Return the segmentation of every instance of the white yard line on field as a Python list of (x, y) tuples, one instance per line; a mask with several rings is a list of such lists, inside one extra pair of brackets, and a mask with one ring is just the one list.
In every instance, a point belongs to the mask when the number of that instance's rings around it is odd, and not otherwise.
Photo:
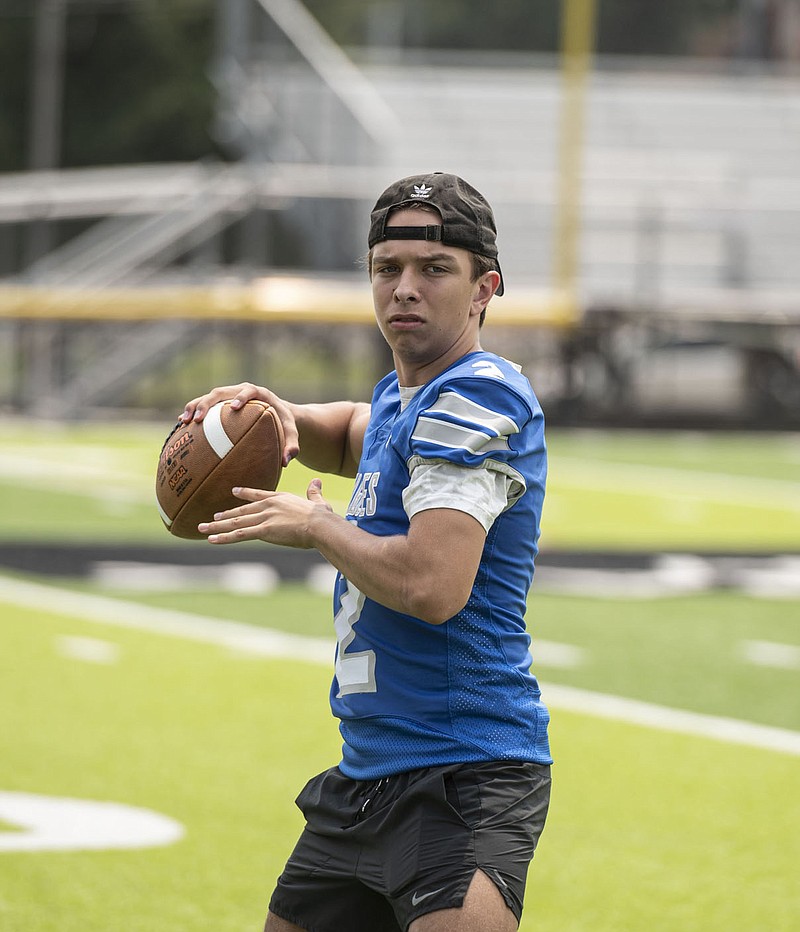
[[(0, 602), (117, 627), (142, 630), (217, 645), (265, 657), (283, 657), (298, 661), (333, 666), (333, 641), (284, 633), (240, 623), (226, 621), (188, 613), (160, 609), (129, 602), (38, 584), (0, 575)], [(800, 756), (800, 732), (726, 718), (701, 714), (571, 687), (551, 685), (547, 688), (545, 698), (552, 707), (655, 729), (697, 736), (796, 756)]]
[(800, 670), (800, 646), (760, 640), (746, 640), (741, 643), (741, 654), (747, 662), (759, 666), (787, 670)]
[(57, 639), (56, 646), (60, 653), (69, 658), (91, 663), (109, 665), (117, 663), (121, 653), (119, 646), (108, 641), (95, 638), (68, 636), (62, 636)]
[(769, 507), (800, 511), (800, 482), (762, 477), (732, 475), (728, 473), (714, 473), (695, 470), (636, 464), (593, 461), (589, 464), (583, 459), (559, 456), (551, 459), (551, 475), (553, 483), (625, 494), (654, 495), (658, 497), (675, 497), (691, 500), (733, 503), (742, 507)]
[[(554, 456), (551, 461), (551, 479), (554, 489), (560, 484), (572, 487), (603, 490), (615, 493), (677, 498), (689, 501), (732, 503), (742, 507), (768, 507), (800, 511), (800, 483), (787, 480), (630, 463), (616, 463), (594, 460), (590, 463), (578, 457)], [(42, 451), (22, 450), (3, 450), (0, 454), (0, 478), (31, 487), (39, 487), (44, 480), (51, 489), (97, 499), (118, 498), (149, 502), (155, 496), (145, 475), (124, 470), (124, 458), (107, 450), (91, 450), (88, 456), (85, 447), (74, 451), (64, 450), (55, 458)]]
[(332, 664), (334, 653), (333, 640), (295, 635), (246, 624), (212, 618), (186, 612), (156, 608), (136, 603), (23, 581), (0, 575), (0, 601), (114, 627), (142, 630), (204, 643), (210, 643), (251, 654), (272, 657), (284, 657), (306, 662)]
[(95, 462), (70, 459), (70, 452), (65, 450), (59, 459), (31, 454), (22, 454), (4, 451), (0, 455), (0, 479), (5, 479), (26, 487), (64, 492), (98, 500), (155, 501), (155, 465), (153, 471), (153, 485), (150, 490), (145, 486), (142, 475), (120, 469), (120, 458), (99, 457)]
[(708, 715), (590, 691), (561, 685), (549, 685), (543, 697), (551, 707), (659, 730), (690, 735), (793, 755), (800, 756), (800, 732), (774, 727), (760, 725), (736, 719)]

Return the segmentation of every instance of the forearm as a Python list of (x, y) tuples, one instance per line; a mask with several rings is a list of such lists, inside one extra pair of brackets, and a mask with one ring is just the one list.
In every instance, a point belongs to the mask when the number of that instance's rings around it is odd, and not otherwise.
[(307, 527), (307, 544), (316, 549), (345, 576), (348, 581), (368, 597), (389, 608), (434, 624), (442, 623), (457, 613), (466, 604), (475, 576), (483, 533), (479, 525), (468, 529), (467, 537), (474, 533), (473, 559), (466, 559), (466, 565), (453, 562), (453, 547), (445, 547), (419, 523), (406, 535), (376, 536), (360, 529), (353, 523), (333, 513), (320, 510), (311, 515)]
[(249, 489), (234, 489), (234, 494), (246, 504), (216, 515), (214, 521), (200, 524), (199, 529), (214, 544), (228, 544), (258, 539), (279, 545), (317, 550), (367, 597), (394, 610), (437, 625), (449, 619), (464, 607), (471, 593), (485, 543), (484, 527), (469, 514), (448, 508), (424, 510), (412, 517), (407, 533), (384, 536), (372, 534), (334, 512), (322, 496), (322, 482), (316, 478), (310, 483), (305, 499), (289, 493)]
[(344, 401), (324, 404), (289, 404), (299, 435), (299, 461), (310, 468), (321, 472), (346, 476), (355, 476), (360, 455), (364, 429), (369, 415), (369, 404)]
[(294, 458), (316, 470), (347, 476), (355, 476), (370, 410), (369, 404), (351, 402), (299, 405), (287, 402), (265, 387), (246, 382), (231, 386), (221, 386), (187, 402), (181, 416), (181, 422), (201, 421), (213, 404), (230, 399), (232, 408), (237, 410), (251, 400), (260, 400), (272, 406), (278, 414), (284, 431), (283, 465), (287, 465)]

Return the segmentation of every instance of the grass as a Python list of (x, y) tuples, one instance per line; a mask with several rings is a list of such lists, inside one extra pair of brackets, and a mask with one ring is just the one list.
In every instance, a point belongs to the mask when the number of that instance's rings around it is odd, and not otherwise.
[[(112, 801), (151, 809), (182, 822), (186, 836), (171, 846), (125, 851), (0, 852), (0, 930), (24, 932), (233, 932), (260, 927), (272, 887), (299, 830), (302, 818), (290, 802), (309, 776), (339, 760), (339, 737), (327, 706), (330, 669), (300, 660), (258, 657), (162, 634), (103, 625), (50, 608), (21, 608), (2, 597), (11, 587), (0, 574), (0, 735), (0, 791)], [(606, 720), (553, 707), (554, 791), (550, 817), (531, 874), (521, 932), (721, 932), (733, 929), (794, 930), (800, 904), (795, 875), (800, 852), (797, 757)], [(797, 437), (779, 436), (550, 432), (551, 467), (542, 547), (800, 551)], [(599, 599), (533, 591), (528, 615), (542, 687), (564, 685), (800, 731), (797, 670), (756, 667), (742, 653), (746, 639), (800, 646), (800, 600), (755, 599), (727, 590), (657, 599)], [(139, 542), (173, 546), (153, 507), (153, 473), (167, 425), (65, 426), (0, 421), (0, 540)], [(315, 636), (331, 636), (329, 596), (287, 584), (266, 595), (108, 590), (71, 579), (69, 588)], [(65, 652), (65, 637), (107, 641), (106, 663)], [(549, 641), (579, 648), (581, 663), (565, 667), (546, 650)], [(349, 482), (326, 478), (325, 493), (342, 513), (349, 497)], [(285, 474), (283, 487), (303, 493), (310, 474), (295, 464)], [(5, 837), (19, 826), (0, 823)]]
[[(799, 599), (763, 600), (724, 590), (658, 599), (599, 599), (536, 592), (535, 586), (529, 601), (528, 626), (533, 638), (534, 662), (543, 682), (569, 685), (714, 715), (731, 716), (768, 725), (800, 730), (800, 705), (790, 700), (798, 679), (798, 670), (757, 666), (747, 660), (743, 648), (746, 641), (758, 640), (800, 647)], [(170, 610), (187, 611), (187, 603), (204, 615), (317, 637), (331, 637), (331, 599), (300, 585), (284, 585), (266, 595), (233, 595), (229, 592), (209, 590), (192, 600), (185, 591), (148, 593), (132, 590), (98, 589), (90, 584), (69, 582), (71, 588), (102, 592), (106, 595)], [(548, 662), (548, 651), (537, 652), (538, 641), (556, 642), (581, 649), (582, 662), (572, 668)]]
[(58, 636), (81, 634), (97, 637), (97, 630), (76, 620), (4, 612), (4, 640), (2, 732), (15, 738), (0, 767), (2, 788), (70, 797), (112, 800), (167, 813), (187, 826), (186, 839), (173, 847), (129, 852), (89, 852), (0, 855), (0, 928), (12, 930), (104, 930), (117, 927), (148, 931), (256, 928), (266, 909), (266, 896), (300, 822), (288, 804), (309, 766), (321, 768), (336, 755), (336, 739), (323, 716), (327, 675), (320, 669), (233, 657), (217, 649), (128, 632), (102, 634), (120, 648), (121, 660), (111, 667), (67, 660), (57, 652)]
[[(791, 435), (728, 435), (555, 432), (549, 434), (550, 472), (541, 543), (543, 548), (665, 549), (765, 551), (800, 549), (800, 443)], [(126, 425), (125, 430), (105, 425), (37, 426), (18, 422), (0, 422), (0, 540), (120, 540), (173, 545), (154, 509), (154, 469), (168, 425)], [(344, 513), (350, 495), (351, 481), (325, 476), (324, 492), (337, 512)], [(303, 495), (313, 474), (296, 462), (285, 473), (280, 487)]]
[(543, 544), (556, 547), (596, 547), (755, 551), (800, 548), (800, 443), (795, 436), (712, 435), (689, 433), (605, 433), (586, 432), (555, 433), (550, 439), (551, 469), (543, 526)]
[[(13, 736), (0, 759), (0, 785), (5, 790), (121, 802), (165, 813), (185, 825), (185, 838), (169, 847), (125, 851), (0, 854), (0, 927), (11, 932), (101, 932), (122, 926), (134, 932), (231, 932), (260, 927), (270, 890), (301, 824), (290, 802), (308, 776), (338, 760), (338, 735), (326, 707), (329, 670), (288, 660), (258, 658), (158, 634), (104, 627), (74, 617), (4, 606), (0, 625), (5, 649), (0, 656), (0, 732)], [(707, 932), (735, 928), (792, 929), (800, 903), (794, 875), (800, 851), (795, 794), (798, 766), (796, 758), (554, 710), (553, 743), (556, 758), (552, 811), (531, 875), (522, 932), (633, 932), (683, 929)], [(58, 647), (64, 636), (101, 638), (115, 644), (118, 660), (112, 664), (88, 663), (63, 654)], [(296, 602), (294, 621), (300, 626), (306, 606)], [(602, 621), (595, 630), (595, 643), (605, 639)]]

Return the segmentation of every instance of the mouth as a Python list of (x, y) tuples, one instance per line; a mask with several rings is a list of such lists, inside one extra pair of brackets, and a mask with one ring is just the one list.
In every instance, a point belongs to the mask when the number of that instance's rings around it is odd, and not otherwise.
[(399, 330), (415, 329), (423, 324), (423, 319), (418, 315), (410, 313), (395, 313), (388, 320), (389, 326), (394, 329)]

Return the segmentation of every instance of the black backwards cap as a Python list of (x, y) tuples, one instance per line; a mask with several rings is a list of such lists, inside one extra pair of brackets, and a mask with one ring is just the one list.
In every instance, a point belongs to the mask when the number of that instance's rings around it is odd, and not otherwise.
[[(446, 245), (463, 248), (493, 260), (501, 279), (496, 295), (503, 295), (504, 283), (498, 260), (496, 240), (497, 231), (492, 209), (484, 197), (471, 185), (456, 175), (437, 172), (406, 177), (389, 186), (378, 199), (372, 211), (368, 242), (370, 250), (376, 243), (389, 239), (439, 241)], [(387, 227), (387, 220), (392, 211), (399, 208), (426, 205), (434, 207), (441, 217), (442, 225)]]

